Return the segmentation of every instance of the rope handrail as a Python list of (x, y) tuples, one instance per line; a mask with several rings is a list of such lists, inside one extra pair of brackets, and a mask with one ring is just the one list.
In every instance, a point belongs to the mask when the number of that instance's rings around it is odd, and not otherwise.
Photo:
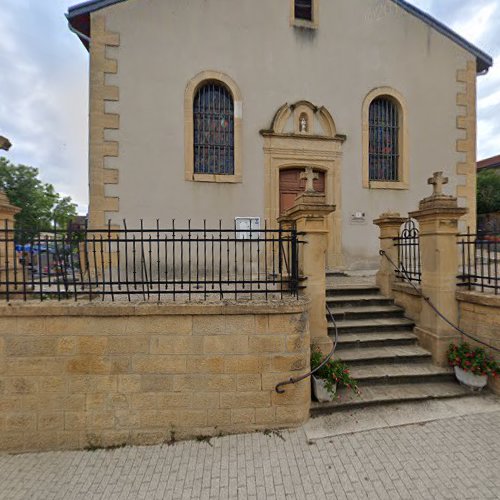
[(500, 348), (491, 345), (481, 340), (466, 332), (452, 322), (438, 310), (436, 306), (432, 302), (430, 298), (426, 296), (422, 293), (421, 289), (417, 288), (409, 276), (403, 264), (400, 264), (399, 268), (394, 262), (387, 254), (384, 250), (380, 250), (380, 255), (385, 257), (392, 265), (396, 271), (402, 272), (405, 276), (409, 283), (415, 290), (434, 311), (438, 316), (450, 326), (464, 336), (488, 348), (497, 352), (500, 352)]

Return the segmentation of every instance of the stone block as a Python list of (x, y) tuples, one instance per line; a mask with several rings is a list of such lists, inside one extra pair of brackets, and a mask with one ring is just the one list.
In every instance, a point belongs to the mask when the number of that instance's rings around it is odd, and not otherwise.
[(138, 355), (133, 357), (132, 362), (132, 370), (137, 373), (156, 374), (182, 373), (186, 372), (186, 356), (171, 356), (149, 355)]
[(281, 372), (300, 371), (306, 369), (308, 366), (308, 358), (304, 355), (297, 355), (292, 354), (288, 355), (281, 355), (272, 357), (272, 370), (276, 372)]
[(217, 316), (211, 315), (201, 315), (199, 316), (194, 316), (192, 319), (193, 323), (192, 327), (193, 335), (218, 335), (226, 333), (226, 324), (225, 317), (221, 315)]
[(147, 337), (129, 336), (113, 336), (108, 338), (108, 340), (106, 352), (110, 354), (146, 354), (149, 350), (149, 340)]
[(286, 351), (292, 353), (309, 349), (308, 340), (306, 336), (302, 335), (288, 335), (286, 338)]
[(50, 375), (58, 374), (64, 371), (64, 364), (60, 359), (47, 357), (43, 358), (8, 358), (7, 356), (5, 364), (5, 373), (7, 373), (11, 376), (15, 376), (19, 375), (23, 376)]
[(56, 353), (56, 349), (57, 339), (49, 338), (18, 337), (20, 338), (10, 337), (6, 341), (5, 352), (7, 356), (25, 357), (54, 356)]
[(68, 381), (66, 377), (58, 376), (43, 376), (38, 378), (38, 385), (40, 394), (43, 394), (47, 392), (52, 393), (64, 393), (67, 391)]
[(236, 335), (229, 334), (225, 335), (219, 335), (205, 336), (203, 339), (203, 352), (208, 354), (217, 353), (247, 353), (249, 349), (249, 338), (245, 335)]
[(215, 409), (208, 412), (208, 416), (207, 425), (215, 427), (225, 426), (231, 424), (231, 409)]
[(72, 394), (66, 395), (53, 393), (55, 394), (47, 394), (43, 401), (43, 408), (47, 411), (51, 410), (76, 411), (84, 411), (86, 406), (86, 400), (84, 394)]
[(264, 392), (260, 391), (261, 392), (247, 392), (225, 393), (220, 393), (220, 408), (246, 408), (267, 407), (271, 405), (271, 399), (269, 391)]
[(21, 432), (28, 431), (36, 429), (36, 413), (15, 413), (6, 416), (5, 423), (5, 427), (7, 432)]
[(301, 333), (302, 329), (304, 328), (304, 324), (301, 320), (300, 315), (294, 314), (283, 314), (281, 315), (269, 315), (269, 321), (268, 332), (271, 334), (297, 334)]
[(58, 339), (56, 347), (56, 354), (64, 355), (71, 354), (75, 354), (77, 347), (77, 337), (70, 337), (66, 336)]
[(199, 354), (203, 352), (203, 337), (198, 337), (186, 335), (180, 336), (173, 335), (175, 336), (167, 335), (169, 336), (155, 336), (150, 339), (150, 354)]
[(111, 375), (74, 375), (69, 380), (69, 392), (73, 394), (80, 393), (94, 393), (117, 392), (117, 376)]
[(262, 355), (244, 355), (238, 356), (234, 356), (226, 357), (225, 362), (225, 372), (231, 374), (242, 374), (246, 373), (251, 374), (258, 374), (262, 373), (270, 368), (270, 360), (268, 356)]
[(300, 425), (304, 423), (308, 420), (309, 416), (309, 405), (301, 407), (293, 406), (280, 406), (276, 407), (276, 424), (281, 426), (294, 425)]
[(159, 410), (168, 410), (174, 408), (187, 408), (191, 407), (192, 399), (192, 393), (160, 393), (157, 395), (156, 406)]
[(118, 375), (118, 392), (123, 393), (135, 393), (141, 391), (141, 385), (142, 375)]
[(268, 334), (269, 316), (267, 315), (256, 315), (254, 320), (255, 322), (255, 333), (258, 334)]
[(156, 409), (157, 405), (157, 399), (158, 393), (141, 393), (135, 394), (135, 393), (130, 395), (130, 408), (133, 410), (141, 410), (139, 411), (147, 410), (151, 410)]
[(151, 334), (163, 334), (184, 335), (191, 334), (193, 330), (193, 321), (192, 317), (188, 315), (184, 316), (143, 316), (128, 317), (126, 322), (125, 333), (138, 335)]
[(252, 391), (261, 391), (262, 387), (262, 376), (259, 374), (245, 374), (243, 375), (237, 375), (237, 390), (245, 392)]
[(271, 397), (272, 406), (287, 406), (292, 405), (296, 406), (309, 405), (311, 397), (310, 392), (309, 380), (301, 381), (296, 385), (289, 385), (284, 387), (285, 391), (282, 395), (272, 390)]
[(251, 335), (255, 333), (255, 319), (254, 315), (229, 315), (225, 317), (226, 322), (225, 329), (226, 333), (230, 335)]
[(94, 354), (101, 355), (105, 353), (107, 347), (108, 341), (108, 337), (100, 336), (82, 336), (77, 339), (77, 351), (82, 354)]
[(269, 407), (267, 408), (256, 408), (255, 413), (255, 423), (263, 425), (268, 424), (273, 424), (276, 419), (276, 407)]
[(51, 430), (56, 431), (64, 429), (64, 414), (62, 411), (58, 412), (43, 412), (43, 411), (38, 414), (37, 425), (37, 429), (41, 431), (49, 431)]
[(262, 336), (254, 336), (249, 338), (249, 351), (253, 353), (280, 353), (284, 352), (285, 348), (285, 335), (278, 335), (270, 336), (264, 335)]
[(192, 374), (202, 373), (215, 374), (224, 372), (224, 356), (215, 356), (205, 355), (203, 356), (189, 356), (187, 363), (187, 373), (194, 373)]
[(254, 424), (256, 416), (255, 415), (256, 410), (253, 408), (245, 408), (243, 409), (231, 409), (231, 422), (233, 425)]
[(193, 392), (206, 391), (215, 392), (222, 391), (236, 391), (236, 376), (232, 375), (214, 374), (216, 375), (204, 374), (202, 375), (175, 375), (173, 378), (173, 391), (178, 392), (195, 391)]
[(87, 412), (87, 428), (93, 428), (98, 430), (107, 429), (113, 429), (115, 425), (114, 411), (109, 410), (107, 411), (99, 411)]
[(35, 394), (37, 391), (37, 384), (36, 380), (32, 377), (13, 377), (6, 379), (5, 388), (5, 392), (8, 394)]
[(105, 375), (111, 373), (111, 364), (108, 358), (95, 355), (81, 355), (81, 356), (71, 359), (66, 362), (66, 372), (73, 375), (80, 374), (86, 374)]
[(142, 375), (140, 382), (140, 388), (141, 392), (167, 392), (173, 390), (173, 375), (154, 375), (150, 374), (148, 375)]

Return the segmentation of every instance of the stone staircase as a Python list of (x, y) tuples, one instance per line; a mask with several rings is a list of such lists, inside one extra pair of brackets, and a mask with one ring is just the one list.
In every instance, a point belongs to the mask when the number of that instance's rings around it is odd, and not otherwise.
[[(337, 323), (339, 337), (335, 358), (344, 360), (349, 366), (353, 377), (358, 380), (361, 391), (361, 397), (345, 390), (339, 390), (340, 399), (330, 403), (313, 403), (311, 409), (312, 416), (353, 407), (453, 397), (470, 396), (472, 393), (458, 384), (451, 369), (433, 365), (431, 354), (417, 344), (417, 336), (413, 333), (414, 323), (405, 317), (405, 311), (394, 304), (394, 301), (381, 295), (379, 289), (370, 283), (350, 282), (343, 277), (337, 284), (335, 278), (328, 278), (326, 301)], [(334, 336), (335, 331), (328, 315), (330, 336)]]

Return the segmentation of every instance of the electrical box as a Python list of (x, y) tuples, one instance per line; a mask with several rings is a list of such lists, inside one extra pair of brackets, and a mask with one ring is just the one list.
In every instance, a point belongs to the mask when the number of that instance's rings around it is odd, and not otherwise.
[(352, 214), (351, 215), (351, 224), (357, 225), (361, 225), (366, 224), (366, 214), (363, 212), (356, 212)]
[(237, 232), (236, 234), (236, 238), (242, 240), (258, 239), (260, 235), (261, 222), (260, 217), (235, 217), (235, 224)]

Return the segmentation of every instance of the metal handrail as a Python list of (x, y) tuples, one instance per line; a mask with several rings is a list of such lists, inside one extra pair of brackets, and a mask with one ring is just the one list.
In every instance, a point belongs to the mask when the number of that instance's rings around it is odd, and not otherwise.
[(287, 385), (292, 385), (302, 381), (310, 377), (328, 363), (332, 357), (336, 349), (338, 342), (338, 330), (336, 322), (330, 308), (327, 303), (326, 306), (327, 310), (334, 327), (335, 331), (335, 339), (332, 348), (330, 352), (319, 366), (305, 374), (298, 377), (293, 377), (286, 381), (281, 382), (276, 385), (275, 390), (278, 394), (282, 394), (286, 391), (281, 388)]

